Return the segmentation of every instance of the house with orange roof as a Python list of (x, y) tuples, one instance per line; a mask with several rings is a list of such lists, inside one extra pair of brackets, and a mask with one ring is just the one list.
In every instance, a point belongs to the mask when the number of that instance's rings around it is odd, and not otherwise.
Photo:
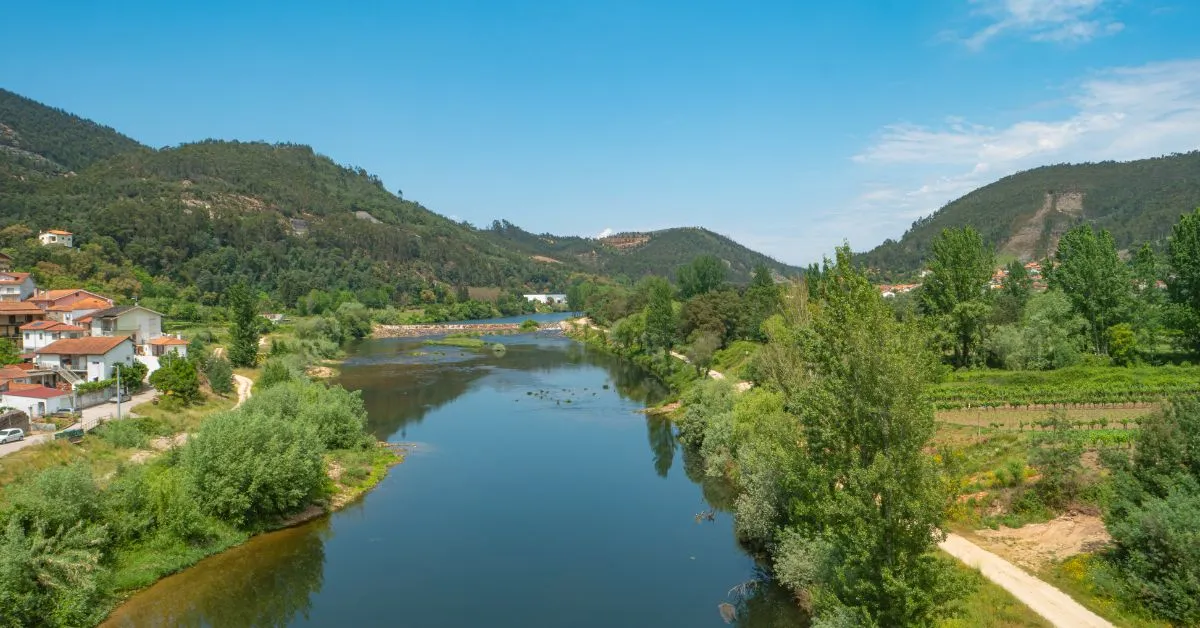
[(6, 302), (23, 301), (31, 297), (36, 291), (35, 283), (29, 273), (22, 273), (7, 271), (1, 271), (0, 276), (0, 302)]
[(79, 378), (88, 381), (98, 381), (108, 379), (115, 375), (113, 367), (118, 364), (133, 364), (135, 349), (132, 339), (127, 336), (116, 337), (89, 337), (60, 339), (35, 351), (35, 362), (40, 369), (54, 371), (61, 369), (69, 371)]
[(0, 395), (0, 404), (27, 412), (29, 418), (35, 418), (71, 409), (72, 392), (52, 388), (39, 384), (14, 384), (6, 384)]
[(0, 301), (0, 337), (9, 339), (18, 344), (21, 339), (20, 327), (31, 322), (44, 320), (47, 314), (38, 307), (26, 301), (16, 302)]
[(77, 321), (80, 325), (87, 319), (91, 330), (91, 337), (130, 337), (138, 348), (139, 355), (150, 356), (152, 351), (149, 342), (163, 335), (162, 330), (163, 314), (138, 305), (125, 305), (112, 307), (92, 313)]
[(47, 318), (69, 324), (81, 325), (85, 327), (90, 327), (90, 319), (86, 321), (84, 319), (94, 313), (112, 306), (111, 301), (92, 298), (86, 298), (67, 305), (54, 305), (46, 308)]
[(98, 294), (85, 289), (75, 288), (73, 289), (38, 290), (28, 300), (47, 310), (52, 307), (59, 306), (69, 306), (78, 302), (88, 300), (106, 303), (106, 307), (113, 306), (113, 300), (103, 295)]
[(57, 245), (64, 246), (69, 248), (73, 247), (73, 233), (62, 230), (53, 229), (39, 233), (39, 240), (42, 245)]
[(176, 353), (179, 357), (187, 357), (188, 341), (176, 336), (164, 335), (153, 339), (147, 343), (151, 356), (160, 357), (172, 352)]
[(22, 336), (22, 342), (21, 347), (24, 352), (32, 352), (63, 338), (80, 338), (86, 336), (88, 332), (87, 328), (68, 324), (53, 320), (41, 320), (22, 325), (20, 329)]

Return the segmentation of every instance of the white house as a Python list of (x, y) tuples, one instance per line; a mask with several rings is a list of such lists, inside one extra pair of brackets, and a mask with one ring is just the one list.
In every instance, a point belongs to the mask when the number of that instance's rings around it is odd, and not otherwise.
[(69, 324), (80, 325), (90, 329), (90, 320), (84, 323), (83, 318), (98, 311), (112, 307), (111, 299), (85, 298), (71, 303), (51, 305), (45, 308), (47, 317), (50, 319)]
[(87, 334), (88, 330), (82, 327), (71, 325), (51, 320), (42, 320), (28, 323), (20, 327), (22, 338), (22, 351), (31, 352), (44, 347), (58, 340), (65, 338), (81, 338)]
[(156, 357), (161, 357), (169, 353), (174, 352), (180, 357), (187, 357), (188, 341), (181, 338), (167, 335), (152, 339), (148, 344), (150, 349), (150, 355)]
[(113, 305), (112, 299), (85, 289), (71, 289), (37, 290), (35, 295), (27, 299), (48, 312), (53, 306), (67, 306), (85, 301), (104, 303), (104, 307), (94, 309), (104, 309)]
[(46, 370), (65, 369), (88, 381), (100, 381), (114, 376), (113, 367), (117, 364), (132, 364), (134, 360), (135, 348), (132, 340), (126, 336), (115, 337), (87, 337), (71, 339), (61, 339), (36, 351), (34, 360), (38, 367)]
[(30, 418), (35, 418), (65, 410), (69, 410), (71, 406), (72, 393), (65, 391), (40, 385), (7, 384), (0, 394), (0, 404), (26, 412)]
[(524, 298), (529, 301), (538, 302), (544, 304), (552, 304), (565, 303), (567, 299), (566, 294), (524, 294)]
[(6, 271), (0, 273), (0, 301), (7, 302), (13, 302), (24, 301), (34, 294), (36, 287), (34, 282), (29, 273), (21, 273)]
[(162, 314), (141, 306), (117, 306), (94, 312), (82, 318), (77, 322), (89, 321), (91, 336), (96, 337), (130, 337), (138, 348), (140, 355), (150, 355), (149, 341), (162, 336)]
[(50, 230), (39, 233), (39, 239), (42, 245), (59, 245), (69, 247), (73, 247), (73, 233), (61, 230)]

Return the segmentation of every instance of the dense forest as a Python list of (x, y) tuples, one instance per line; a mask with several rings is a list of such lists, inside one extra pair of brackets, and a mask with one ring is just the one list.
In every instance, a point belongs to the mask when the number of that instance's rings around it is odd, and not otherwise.
[(1079, 222), (1110, 230), (1120, 249), (1131, 249), (1136, 242), (1164, 242), (1180, 213), (1200, 205), (1200, 151), (1128, 162), (1107, 162), (1045, 166), (1012, 175), (974, 191), (915, 222), (899, 241), (890, 239), (874, 249), (858, 256), (860, 262), (888, 278), (916, 270), (929, 252), (930, 243), (942, 229), (972, 226), (1001, 251), (1025, 260), (1051, 255), (1057, 236)]
[(622, 276), (634, 281), (649, 275), (662, 275), (686, 264), (699, 254), (714, 255), (726, 264), (730, 280), (742, 284), (749, 282), (757, 265), (763, 264), (778, 276), (796, 276), (800, 270), (745, 247), (726, 237), (703, 228), (674, 228), (642, 233), (621, 233), (602, 238), (565, 237), (548, 234), (532, 234), (505, 220), (493, 221), (488, 233), (508, 245), (529, 254), (580, 265), (590, 272), (613, 276)]

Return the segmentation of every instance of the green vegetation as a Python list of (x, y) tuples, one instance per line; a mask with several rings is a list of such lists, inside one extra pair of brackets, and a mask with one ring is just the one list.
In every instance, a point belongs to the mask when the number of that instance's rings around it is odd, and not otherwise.
[(256, 364), (258, 351), (259, 323), (255, 305), (247, 288), (241, 283), (231, 287), (226, 295), (226, 302), (231, 313), (229, 359), (234, 367), (250, 367)]
[(930, 273), (920, 293), (923, 310), (945, 334), (943, 342), (953, 354), (953, 365), (966, 366), (974, 363), (976, 350), (982, 339), (986, 319), (991, 311), (988, 301), (988, 284), (994, 265), (994, 255), (984, 244), (982, 237), (972, 228), (968, 227), (960, 230), (945, 230), (932, 242), (932, 257), (929, 265)]
[[(0, 616), (14, 625), (72, 626), (97, 623), (123, 592), (143, 586), (280, 523), (311, 504), (327, 505), (337, 490), (342, 501), (375, 483), (395, 455), (374, 445), (374, 439), (364, 432), (365, 410), (358, 394), (316, 383), (294, 382), (271, 387), (236, 410), (211, 415), (185, 445), (140, 464), (116, 462), (172, 426), (155, 416), (112, 423), (99, 430), (85, 448), (55, 442), (13, 454), (51, 466), (25, 466), (18, 481), (7, 481), (0, 506)], [(336, 482), (326, 477), (327, 466), (336, 463), (340, 474)], [(53, 454), (63, 463), (50, 462)]]
[(452, 335), (444, 337), (425, 340), (423, 344), (437, 346), (450, 346), (473, 349), (481, 349), (487, 347), (488, 343), (480, 338), (470, 336)]
[(1200, 394), (1200, 367), (1184, 366), (1168, 366), (1158, 367), (1142, 366), (1123, 368), (1079, 366), (1048, 371), (1007, 371), (987, 369), (954, 372), (930, 390), (930, 397), (937, 409), (1022, 407), (1050, 405), (1156, 403), (1173, 396)]
[(528, 333), (529, 332), (537, 331), (540, 327), (537, 321), (531, 319), (527, 319), (521, 323), (519, 327), (520, 331)]
[(199, 376), (196, 363), (191, 359), (179, 357), (175, 352), (166, 354), (161, 360), (160, 368), (150, 375), (150, 382), (161, 394), (178, 401), (184, 405), (188, 405), (199, 399), (201, 394)]
[(985, 241), (1002, 248), (1044, 207), (1050, 193), (1051, 209), (1061, 208), (1065, 210), (1047, 212), (1030, 226), (1041, 236), (1009, 250), (1025, 259), (1042, 258), (1052, 253), (1053, 235), (1063, 233), (1079, 213), (1070, 208), (1072, 192), (1081, 194), (1083, 214), (1094, 227), (1110, 230), (1119, 248), (1134, 250), (1142, 242), (1161, 242), (1168, 234), (1163, 226), (1176, 220), (1181, 209), (1200, 206), (1200, 181), (1194, 175), (1200, 164), (1200, 151), (1142, 160), (1046, 166), (1015, 174), (978, 189), (948, 204), (931, 215), (917, 220), (899, 240), (889, 240), (857, 258), (886, 281), (895, 281), (919, 269), (928, 258), (932, 242), (943, 229), (973, 227), (981, 233)]

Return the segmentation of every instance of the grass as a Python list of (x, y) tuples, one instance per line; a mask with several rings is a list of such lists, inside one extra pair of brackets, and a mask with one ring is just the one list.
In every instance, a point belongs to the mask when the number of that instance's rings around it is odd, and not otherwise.
[(1167, 621), (1151, 619), (1147, 613), (1104, 592), (1097, 585), (1097, 577), (1104, 579), (1106, 567), (1100, 558), (1092, 554), (1084, 553), (1047, 567), (1037, 574), (1043, 580), (1056, 587), (1087, 608), (1120, 628), (1167, 628), (1171, 625)]
[(743, 369), (751, 362), (761, 348), (761, 344), (749, 341), (734, 341), (725, 348), (714, 353), (712, 369), (720, 372), (731, 378), (738, 379), (746, 379)]
[(212, 413), (230, 410), (236, 403), (236, 395), (231, 395), (227, 397), (212, 395), (207, 396), (202, 402), (185, 407), (181, 407), (168, 401), (142, 403), (132, 408), (133, 413), (151, 420), (160, 422), (167, 427), (167, 433), (176, 433), (195, 430), (206, 417)]
[(450, 346), (473, 349), (481, 349), (487, 347), (488, 343), (480, 338), (461, 335), (453, 335), (440, 338), (436, 338), (425, 340), (423, 344), (437, 346)]
[(1051, 628), (1051, 624), (999, 586), (985, 579), (979, 572), (968, 567), (956, 560), (946, 558), (962, 573), (974, 583), (974, 590), (963, 597), (959, 603), (960, 615), (937, 623), (939, 628), (1015, 628), (1024, 627)]
[(336, 465), (342, 469), (334, 487), (334, 507), (354, 501), (377, 484), (386, 476), (389, 468), (403, 461), (403, 456), (388, 447), (377, 446), (364, 450), (336, 450), (326, 454), (326, 459), (330, 466)]
[[(989, 426), (996, 423), (1002, 427), (1012, 429), (1020, 429), (1023, 422), (1028, 430), (1033, 422), (1047, 418), (1048, 409), (1016, 408), (997, 408), (995, 409), (969, 409), (943, 410), (936, 413), (937, 420), (943, 423), (968, 426)], [(1151, 413), (1157, 408), (1151, 407), (1127, 408), (1101, 408), (1073, 407), (1065, 410), (1068, 419), (1075, 422), (1095, 420), (1106, 418), (1113, 424), (1119, 424), (1121, 420), (1133, 420)]]

